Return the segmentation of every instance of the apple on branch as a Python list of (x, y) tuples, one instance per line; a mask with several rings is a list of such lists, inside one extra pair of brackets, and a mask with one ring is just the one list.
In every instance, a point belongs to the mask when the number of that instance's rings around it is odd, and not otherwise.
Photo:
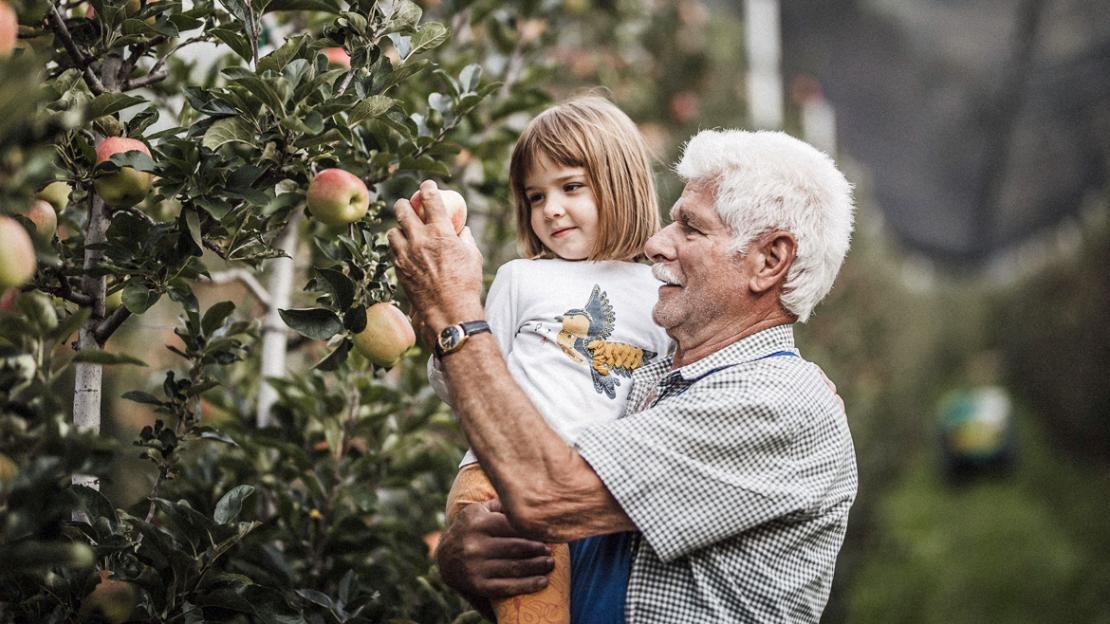
[(360, 220), (366, 213), (369, 206), (369, 192), (364, 182), (356, 176), (342, 169), (330, 168), (319, 172), (310, 183), (307, 193), (307, 206), (312, 215), (321, 222), (333, 226), (344, 225)]
[[(116, 171), (94, 178), (94, 186), (97, 193), (107, 205), (116, 208), (125, 208), (133, 206), (143, 200), (149, 192), (153, 182), (153, 173), (138, 171), (131, 167), (122, 167)], [(108, 161), (114, 154), (137, 151), (150, 156), (150, 152), (146, 145), (139, 140), (121, 137), (109, 137), (100, 142), (96, 148), (96, 165)]]
[(36, 271), (36, 259), (34, 247), (31, 238), (24, 226), (11, 217), (0, 216), (0, 291), (13, 287), (18, 287), (29, 281)]
[(366, 312), (366, 326), (363, 331), (353, 336), (353, 343), (357, 350), (374, 364), (383, 367), (393, 367), (406, 352), (415, 345), (416, 339), (414, 330), (408, 318), (399, 308), (388, 302), (382, 302), (370, 306)]
[(36, 199), (44, 200), (50, 203), (56, 212), (60, 212), (66, 208), (69, 202), (72, 188), (69, 184), (63, 181), (55, 181), (46, 186), (36, 194)]
[(329, 47), (323, 49), (328, 61), (330, 67), (341, 67), (347, 69), (351, 69), (351, 59), (348, 53), (341, 47)]
[[(461, 232), (466, 223), (467, 211), (467, 206), (462, 195), (451, 189), (438, 189), (438, 191), (450, 220), (457, 234)], [(410, 203), (419, 218), (426, 223), (423, 207), (423, 197), (419, 189), (410, 197)]]
[(16, 47), (18, 35), (18, 19), (15, 10), (3, 0), (0, 0), (0, 58), (6, 57), (10, 55)]
[(35, 199), (32, 203), (30, 208), (20, 214), (29, 219), (34, 225), (39, 236), (45, 239), (51, 239), (54, 235), (57, 229), (58, 220), (54, 207), (47, 201), (40, 199)]

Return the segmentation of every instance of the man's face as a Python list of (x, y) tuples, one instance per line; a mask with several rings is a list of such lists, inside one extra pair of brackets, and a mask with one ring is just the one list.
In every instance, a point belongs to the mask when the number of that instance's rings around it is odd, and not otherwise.
[(659, 299), (653, 310), (653, 319), (681, 344), (681, 338), (709, 335), (724, 322), (737, 317), (744, 303), (745, 268), (738, 253), (730, 250), (731, 234), (716, 212), (712, 186), (702, 182), (690, 182), (671, 210), (672, 223), (651, 237), (645, 245), (645, 253), (654, 263), (653, 274), (664, 283), (659, 289)]

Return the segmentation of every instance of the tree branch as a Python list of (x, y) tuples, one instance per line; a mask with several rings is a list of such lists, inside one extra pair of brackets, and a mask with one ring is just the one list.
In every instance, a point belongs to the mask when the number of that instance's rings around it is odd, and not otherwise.
[(132, 81), (130, 80), (124, 83), (124, 84), (120, 91), (128, 91), (148, 86), (160, 82), (168, 76), (164, 70), (156, 73), (151, 73)]
[(79, 50), (66, 26), (64, 18), (56, 6), (51, 5), (49, 18), (55, 32), (75, 64), (82, 69), (82, 74), (91, 92), (95, 95), (100, 95), (106, 92), (105, 87), (90, 66), (92, 61)]
[(103, 345), (131, 314), (129, 310), (124, 305), (120, 305), (111, 315), (101, 321), (95, 328), (93, 334), (98, 344)]
[(258, 301), (258, 302), (267, 307), (270, 305), (271, 297), (269, 293), (266, 289), (250, 272), (243, 269), (232, 269), (230, 270), (217, 272), (212, 274), (210, 278), (202, 278), (202, 280), (216, 285), (225, 284), (237, 281), (243, 284)]

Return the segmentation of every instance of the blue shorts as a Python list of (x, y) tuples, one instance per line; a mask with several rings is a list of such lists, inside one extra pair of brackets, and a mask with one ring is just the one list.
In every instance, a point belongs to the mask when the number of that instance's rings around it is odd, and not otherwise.
[(591, 537), (568, 544), (570, 550), (572, 582), (571, 595), (571, 624), (623, 624), (626, 591), (631, 570), (633, 540), (634, 532), (621, 533)]

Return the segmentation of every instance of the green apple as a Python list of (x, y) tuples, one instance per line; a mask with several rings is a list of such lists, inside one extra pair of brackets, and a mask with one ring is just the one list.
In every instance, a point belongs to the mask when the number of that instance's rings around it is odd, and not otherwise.
[(107, 295), (105, 302), (105, 310), (107, 314), (113, 312), (123, 304), (122, 297), (122, 289), (120, 289), (111, 294)]
[(319, 172), (310, 183), (307, 193), (307, 207), (315, 218), (328, 225), (345, 225), (361, 219), (367, 212), (369, 205), (369, 192), (364, 182), (355, 175), (341, 169), (331, 168)]
[[(149, 172), (140, 172), (131, 167), (123, 167), (112, 173), (94, 178), (94, 185), (97, 193), (107, 205), (116, 208), (124, 208), (133, 206), (144, 199), (152, 186), (153, 174)], [(115, 154), (133, 151), (138, 151), (150, 156), (150, 152), (146, 145), (138, 140), (121, 137), (109, 137), (100, 142), (96, 148), (96, 163), (99, 164), (108, 160)]]
[(91, 593), (84, 598), (79, 612), (86, 617), (96, 614), (112, 624), (121, 624), (129, 619), (136, 605), (137, 595), (135, 587), (129, 582), (114, 580), (110, 578), (112, 572), (105, 570), (99, 571), (100, 581)]
[(11, 217), (0, 216), (0, 290), (20, 286), (29, 281), (36, 271), (36, 259), (34, 247), (28, 232), (21, 224)]
[(326, 56), (330, 67), (341, 67), (349, 70), (351, 66), (351, 59), (348, 53), (341, 47), (329, 47), (322, 50)]
[(72, 189), (68, 183), (61, 181), (56, 181), (49, 184), (36, 194), (36, 198), (49, 202), (55, 210), (60, 212), (65, 209), (68, 204)]
[[(465, 225), (467, 214), (467, 207), (464, 198), (458, 192), (448, 189), (437, 189), (450, 220), (457, 234), (461, 232)], [(410, 202), (417, 215), (422, 221), (426, 221), (424, 216), (423, 205), (423, 198), (419, 189), (410, 197)]]
[(40, 199), (35, 199), (32, 203), (30, 208), (21, 214), (32, 222), (39, 236), (45, 239), (51, 239), (54, 235), (57, 229), (58, 219), (54, 208), (48, 201)]
[(391, 303), (383, 302), (370, 306), (366, 312), (367, 323), (363, 331), (353, 336), (354, 345), (362, 355), (378, 366), (393, 367), (406, 352), (415, 345), (416, 339), (412, 324), (403, 312)]
[(0, 58), (7, 57), (12, 53), (16, 46), (18, 38), (18, 18), (15, 10), (3, 0), (0, 0)]

